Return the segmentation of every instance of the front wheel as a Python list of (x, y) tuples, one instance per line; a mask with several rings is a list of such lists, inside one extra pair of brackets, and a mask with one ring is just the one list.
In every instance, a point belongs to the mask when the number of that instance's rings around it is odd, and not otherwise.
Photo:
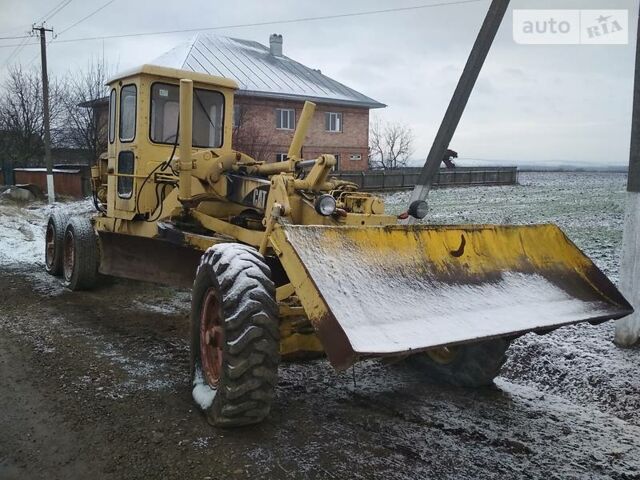
[(268, 415), (274, 395), (279, 361), (279, 328), (274, 285), (270, 278), (270, 271), (263, 258), (255, 249), (241, 244), (227, 243), (211, 247), (203, 254), (195, 279), (192, 294), (191, 325), (191, 362), (192, 396), (207, 417), (208, 421), (215, 426), (232, 427), (258, 423)]
[(499, 338), (471, 344), (467, 344), (451, 347), (443, 347), (434, 349), (408, 357), (407, 362), (432, 382), (465, 387), (478, 387), (491, 385), (506, 360), (506, 352), (510, 344), (509, 339)]

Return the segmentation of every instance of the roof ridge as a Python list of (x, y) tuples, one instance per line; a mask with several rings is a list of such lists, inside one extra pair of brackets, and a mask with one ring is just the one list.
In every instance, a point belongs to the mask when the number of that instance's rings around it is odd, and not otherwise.
[(248, 94), (258, 96), (299, 99), (313, 99), (320, 102), (358, 106), (369, 108), (381, 108), (385, 105), (358, 91), (324, 74), (318, 69), (311, 68), (296, 60), (285, 55), (275, 56), (270, 53), (270, 48), (258, 41), (224, 36), (209, 32), (201, 32), (194, 35), (191, 40), (182, 47), (177, 46), (156, 59), (159, 65), (196, 71), (212, 75), (218, 75), (222, 73), (238, 82)]
[(182, 64), (182, 69), (186, 65), (188, 60), (191, 55), (191, 53), (198, 39), (199, 34), (198, 34), (191, 36), (191, 44)]

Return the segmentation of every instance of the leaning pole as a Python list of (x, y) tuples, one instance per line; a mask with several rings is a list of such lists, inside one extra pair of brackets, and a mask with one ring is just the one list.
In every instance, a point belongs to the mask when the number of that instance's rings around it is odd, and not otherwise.
[[(509, 5), (509, 0), (492, 0), (483, 23), (478, 34), (460, 78), (428, 155), (410, 199), (410, 204), (416, 201), (425, 201), (427, 197), (446, 151), (447, 150), (463, 114), (468, 101)], [(410, 216), (401, 223), (414, 223), (415, 219)]]
[(627, 202), (624, 231), (620, 271), (620, 290), (636, 310), (632, 315), (617, 321), (615, 331), (615, 343), (621, 346), (628, 347), (637, 343), (640, 337), (640, 17), (639, 15), (637, 38), (633, 106), (630, 153), (627, 188)]

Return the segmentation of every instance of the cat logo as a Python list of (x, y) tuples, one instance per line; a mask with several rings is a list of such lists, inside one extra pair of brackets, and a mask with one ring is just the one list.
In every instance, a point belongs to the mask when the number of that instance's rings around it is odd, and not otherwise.
[(266, 205), (267, 195), (267, 191), (265, 190), (259, 189), (255, 189), (253, 192), (253, 205), (257, 208), (261, 209), (265, 209)]

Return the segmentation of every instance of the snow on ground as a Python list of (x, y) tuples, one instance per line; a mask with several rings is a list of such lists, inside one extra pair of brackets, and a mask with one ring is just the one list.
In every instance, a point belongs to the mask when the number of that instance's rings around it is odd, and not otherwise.
[(70, 202), (61, 202), (51, 205), (39, 202), (28, 204), (24, 204), (7, 199), (0, 199), (0, 261), (5, 264), (9, 263), (18, 265), (39, 263), (44, 265), (45, 233), (47, 220), (51, 210), (58, 208), (63, 209), (72, 215), (86, 215), (95, 210), (90, 200)]
[[(505, 224), (554, 223), (616, 283), (618, 278), (626, 195), (626, 174), (612, 173), (550, 173), (521, 173), (519, 177), (520, 185), (503, 187), (474, 187), (433, 191), (429, 198), (430, 213), (424, 221), (438, 224), (461, 223), (492, 223)], [(582, 405), (595, 404), (601, 409), (640, 426), (640, 419), (635, 413), (640, 407), (638, 392), (640, 384), (640, 353), (639, 349), (624, 350), (613, 345), (614, 322), (608, 322), (598, 326), (583, 324), (562, 328), (544, 336), (529, 334), (514, 342), (509, 351), (510, 357), (501, 375), (513, 382), (567, 398)], [(399, 213), (408, 203), (409, 191), (384, 195), (387, 209)]]

